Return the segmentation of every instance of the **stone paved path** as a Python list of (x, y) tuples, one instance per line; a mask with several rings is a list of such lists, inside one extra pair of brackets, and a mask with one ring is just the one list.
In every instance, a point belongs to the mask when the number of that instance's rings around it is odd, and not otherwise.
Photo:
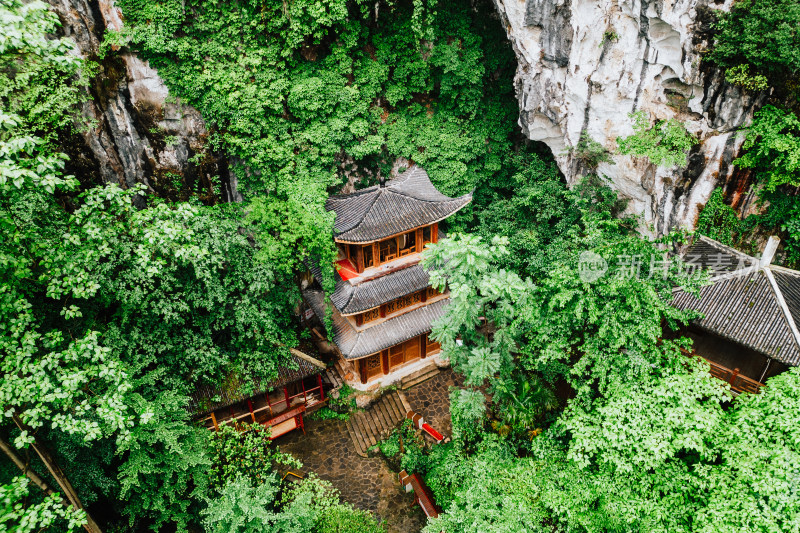
[[(357, 508), (371, 511), (387, 522), (389, 533), (412, 533), (420, 531), (426, 520), (418, 506), (413, 506), (413, 496), (404, 492), (395, 472), (391, 472), (381, 457), (361, 457), (355, 451), (344, 422), (336, 420), (305, 420), (306, 436), (300, 431), (293, 431), (275, 440), (283, 452), (290, 453), (304, 463), (303, 472), (315, 472), (321, 478), (330, 481), (340, 492), (343, 500), (351, 503)], [(446, 370), (429, 380), (404, 392), (412, 408), (423, 416), (433, 427), (449, 436), (451, 432), (449, 409), (449, 387), (461, 383), (451, 370)]]
[(424, 417), (425, 421), (438, 431), (447, 437), (452, 437), (452, 429), (449, 408), (449, 391), (450, 387), (463, 385), (463, 377), (456, 375), (450, 368), (442, 371), (434, 377), (416, 386), (404, 391), (405, 396), (412, 409)]

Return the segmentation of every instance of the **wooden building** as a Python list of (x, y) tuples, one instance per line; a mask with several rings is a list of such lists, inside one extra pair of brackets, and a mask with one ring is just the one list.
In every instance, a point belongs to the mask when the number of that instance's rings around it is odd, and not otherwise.
[[(448, 294), (440, 294), (429, 286), (429, 277), (420, 264), (420, 255), (426, 244), (436, 242), (441, 236), (438, 223), (471, 202), (471, 194), (455, 198), (446, 197), (434, 187), (423, 169), (413, 166), (391, 181), (350, 194), (331, 197), (325, 207), (336, 214), (333, 236), (339, 250), (335, 290), (329, 295), (333, 308), (333, 337), (348, 384), (362, 390), (385, 386), (434, 363), (432, 359), (440, 352), (439, 345), (429, 338), (432, 322), (441, 316), (448, 301)], [(324, 295), (318, 283), (312, 282), (303, 292), (305, 301), (318, 317), (325, 317)], [(319, 278), (319, 269), (312, 265), (310, 269), (313, 276)]]
[(272, 439), (298, 428), (304, 431), (303, 417), (308, 411), (325, 404), (322, 374), (325, 369), (324, 363), (296, 350), (292, 350), (292, 366), (278, 368), (278, 377), (266, 383), (256, 379), (245, 380), (239, 376), (231, 375), (219, 387), (203, 386), (197, 388), (191, 396), (189, 408), (198, 422), (211, 430), (218, 430), (220, 425), (227, 424), (239, 425), (257, 423), (270, 428)]
[(800, 335), (797, 324), (800, 319), (800, 272), (771, 264), (779, 241), (774, 237), (770, 238), (760, 258), (752, 257), (701, 235), (683, 256), (689, 266), (708, 270), (711, 276), (711, 284), (702, 288), (698, 297), (680, 290), (675, 291), (673, 305), (680, 309), (692, 309), (702, 313), (704, 317), (694, 321), (680, 333), (695, 340), (692, 354), (702, 357), (711, 363), (711, 374), (730, 383), (734, 392), (757, 392), (767, 379), (793, 366), (800, 365)]

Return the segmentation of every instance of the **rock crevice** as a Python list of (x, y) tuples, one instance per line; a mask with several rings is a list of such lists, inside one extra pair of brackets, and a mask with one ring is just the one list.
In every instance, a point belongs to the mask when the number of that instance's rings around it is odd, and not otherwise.
[[(156, 71), (134, 53), (116, 50), (100, 61), (98, 54), (105, 31), (122, 29), (121, 13), (111, 0), (50, 0), (50, 4), (61, 20), (63, 35), (75, 42), (75, 52), (82, 57), (99, 63), (100, 70), (89, 90), (91, 99), (85, 102), (81, 112), (94, 126), (80, 135), (83, 146), (70, 146), (70, 153), (80, 157), (84, 173), (96, 175), (105, 183), (116, 183), (126, 188), (140, 183), (164, 197), (176, 200), (190, 193), (214, 202), (213, 182), (216, 176), (228, 177), (228, 166), (222, 155), (209, 153), (207, 128), (198, 111), (170, 97), (168, 89)], [(228, 179), (220, 188), (224, 200), (240, 199), (233, 180)]]

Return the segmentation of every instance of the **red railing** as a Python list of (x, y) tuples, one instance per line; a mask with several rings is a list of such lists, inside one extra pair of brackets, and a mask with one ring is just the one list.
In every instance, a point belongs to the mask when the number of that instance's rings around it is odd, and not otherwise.
[(730, 369), (706, 358), (696, 353), (685, 350), (681, 350), (686, 356), (700, 358), (710, 365), (709, 374), (714, 377), (729, 384), (735, 393), (749, 392), (754, 394), (760, 392), (761, 387), (766, 385), (741, 374), (739, 369)]
[[(276, 420), (289, 411), (295, 411), (300, 405), (304, 410), (325, 401), (324, 391), (321, 376), (317, 374), (317, 386), (309, 389), (305, 389), (305, 385), (301, 379), (302, 392), (289, 396), (288, 388), (283, 386), (284, 399), (273, 403), (268, 392), (264, 394), (267, 404), (258, 408), (253, 407), (252, 398), (245, 400), (248, 410), (235, 413), (232, 406), (216, 410), (200, 421), (203, 425), (212, 422), (208, 429), (217, 430), (220, 424), (233, 424), (237, 426), (241, 423), (260, 423), (264, 425), (274, 425)], [(230, 415), (223, 419), (218, 419), (217, 415), (227, 409)], [(303, 399), (299, 401), (294, 401), (299, 398)]]

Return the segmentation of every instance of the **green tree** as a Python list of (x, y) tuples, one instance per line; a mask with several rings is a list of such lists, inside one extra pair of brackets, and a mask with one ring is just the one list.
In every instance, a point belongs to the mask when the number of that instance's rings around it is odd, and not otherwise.
[(797, 30), (797, 21), (800, 17), (800, 3), (796, 0), (741, 0), (733, 4), (729, 12), (717, 12), (718, 20), (714, 27), (718, 32), (715, 36), (714, 45), (709, 55), (709, 59), (718, 65), (728, 68), (734, 68), (741, 64), (752, 65), (757, 73), (766, 75), (773, 85), (778, 85), (795, 78), (800, 71), (800, 37)]
[(716, 462), (698, 469), (701, 489), (709, 495), (696, 517), (696, 531), (790, 531), (796, 530), (800, 521), (800, 496), (794, 488), (800, 475), (800, 439), (795, 422), (797, 413), (800, 409), (800, 369), (794, 368), (769, 380), (767, 385), (760, 394), (739, 396), (732, 410), (726, 412), (720, 431), (714, 433), (712, 442), (718, 453)]
[(129, 517), (131, 525), (142, 519), (150, 521), (152, 530), (157, 531), (167, 524), (172, 524), (179, 530), (185, 530), (188, 524), (196, 522), (199, 501), (206, 492), (208, 471), (210, 464), (207, 430), (187, 424), (188, 413), (185, 409), (188, 399), (173, 392), (163, 392), (153, 402), (138, 394), (132, 396), (130, 401), (138, 411), (148, 413), (140, 425), (133, 428), (128, 439), (121, 443), (117, 450), (122, 460), (119, 470), (120, 492), (119, 497), (125, 502), (124, 511)]
[(427, 246), (421, 263), (430, 271), (430, 285), (440, 291), (449, 290), (452, 297), (445, 316), (433, 325), (433, 337), (441, 344), (443, 356), (450, 360), (454, 367), (465, 375), (467, 384), (478, 386), (497, 374), (508, 377), (513, 370), (513, 353), (516, 349), (516, 339), (508, 333), (508, 328), (516, 317), (515, 310), (523, 305), (523, 301), (533, 290), (532, 282), (524, 280), (514, 273), (501, 269), (497, 263), (508, 254), (506, 238), (495, 237), (490, 245), (484, 244), (479, 236), (457, 234), (452, 237)]
[(50, 495), (41, 502), (26, 506), (26, 501), (29, 497), (29, 479), (21, 476), (13, 479), (10, 484), (0, 486), (0, 526), (6, 531), (13, 533), (32, 533), (46, 529), (54, 525), (57, 519), (66, 519), (68, 530), (78, 529), (85, 521), (83, 514), (72, 508), (64, 506), (59, 495), (54, 493)]

